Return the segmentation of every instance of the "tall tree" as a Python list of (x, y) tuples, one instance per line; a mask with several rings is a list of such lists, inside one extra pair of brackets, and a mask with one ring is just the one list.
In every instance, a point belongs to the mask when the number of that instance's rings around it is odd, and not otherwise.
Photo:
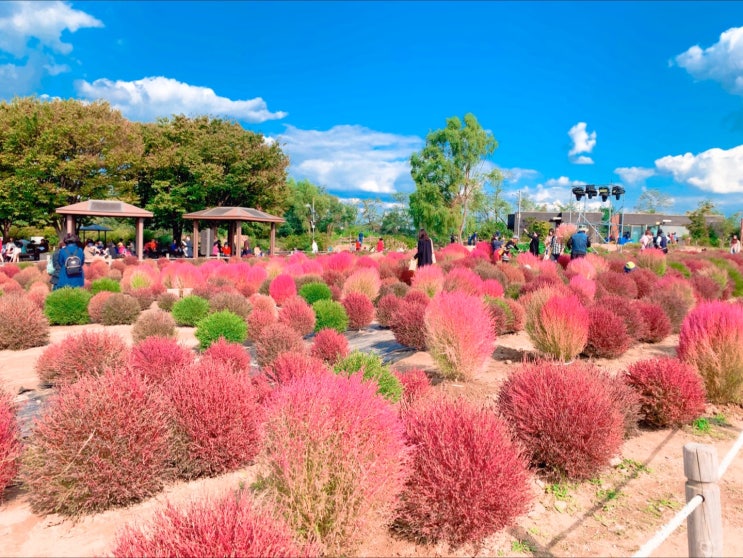
[(714, 203), (710, 200), (703, 200), (694, 211), (686, 211), (690, 222), (687, 226), (691, 239), (698, 244), (709, 244), (711, 231), (709, 226), (707, 216), (715, 214), (719, 214)]
[(381, 225), (382, 213), (381, 200), (377, 198), (375, 199), (361, 199), (361, 207), (359, 211), (360, 224), (367, 229), (371, 233), (379, 230)]
[(417, 189), (410, 196), (410, 212), (417, 227), (424, 226), (438, 235), (447, 235), (453, 228), (461, 241), (473, 199), (481, 190), (488, 175), (498, 171), (483, 172), (484, 163), (496, 150), (498, 143), (491, 133), (484, 130), (473, 114), (469, 113), (464, 116), (464, 123), (456, 116), (447, 119), (445, 128), (428, 133), (425, 148), (411, 156), (411, 173)]
[(386, 211), (383, 216), (380, 231), (384, 235), (394, 234), (415, 234), (414, 226), (408, 210), (408, 195), (401, 192), (393, 193), (393, 197), (395, 204)]
[(284, 214), (286, 221), (279, 230), (282, 235), (295, 234), (303, 234), (311, 231), (312, 213), (314, 208), (315, 230), (330, 234), (338, 226), (348, 227), (356, 221), (357, 213), (357, 208), (349, 204), (341, 203), (337, 197), (331, 195), (322, 187), (316, 185), (305, 179), (298, 181), (290, 177), (287, 183), (288, 191), (287, 208)]
[(669, 195), (664, 193), (657, 189), (647, 189), (642, 192), (638, 198), (635, 206), (635, 210), (647, 213), (658, 213), (670, 208), (673, 206), (673, 199)]

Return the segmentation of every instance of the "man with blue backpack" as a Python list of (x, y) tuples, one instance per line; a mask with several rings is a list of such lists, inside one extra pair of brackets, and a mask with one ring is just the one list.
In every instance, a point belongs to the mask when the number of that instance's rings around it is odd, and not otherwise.
[(71, 233), (67, 233), (64, 238), (64, 246), (55, 252), (53, 256), (54, 269), (59, 271), (59, 277), (54, 289), (59, 289), (65, 287), (84, 287), (84, 272), (83, 268), (85, 259), (84, 251), (79, 245), (78, 237)]

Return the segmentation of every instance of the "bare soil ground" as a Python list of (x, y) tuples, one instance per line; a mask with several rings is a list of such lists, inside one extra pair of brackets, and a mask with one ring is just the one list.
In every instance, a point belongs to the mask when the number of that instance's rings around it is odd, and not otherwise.
[[(394, 537), (384, 525), (378, 525), (358, 553), (363, 556), (631, 556), (684, 504), (683, 445), (691, 441), (714, 445), (721, 461), (743, 427), (743, 410), (739, 407), (708, 407), (706, 416), (724, 415), (724, 424), (711, 423), (708, 433), (688, 427), (674, 430), (641, 431), (639, 435), (625, 442), (620, 455), (598, 478), (579, 484), (553, 485), (535, 476), (532, 486), (534, 497), (531, 509), (515, 525), (486, 539), (481, 545), (452, 548), (445, 544), (422, 546)], [(221, 477), (170, 485), (163, 493), (145, 502), (72, 521), (56, 515), (42, 517), (34, 514), (21, 487), (10, 488), (0, 509), (0, 556), (101, 556), (108, 551), (120, 526), (131, 521), (144, 522), (165, 501), (184, 502), (251, 483), (256, 471), (251, 467)], [(501, 337), (489, 366), (467, 385), (438, 381), (437, 388), (482, 401), (494, 398), (500, 384), (521, 360), (532, 355), (533, 347), (525, 333)], [(721, 482), (726, 557), (743, 556), (743, 456), (736, 458)], [(372, 329), (351, 336), (351, 346), (380, 352), (400, 368), (424, 368), (437, 381), (436, 367), (427, 353), (413, 353), (395, 345), (388, 331)], [(38, 390), (38, 379), (32, 369), (43, 348), (18, 352), (0, 351), (0, 386), (17, 394), (21, 389)], [(617, 372), (636, 360), (652, 356), (675, 354), (676, 335), (656, 345), (637, 345), (618, 360), (596, 360), (598, 365)], [(686, 527), (681, 525), (653, 556), (688, 556)], [(82, 329), (102, 326), (53, 327), (52, 343)], [(39, 391), (27, 391), (17, 397), (20, 404), (39, 405)], [(180, 342), (192, 348), (197, 344), (190, 328), (179, 329)], [(117, 331), (130, 342), (129, 325), (105, 328)]]

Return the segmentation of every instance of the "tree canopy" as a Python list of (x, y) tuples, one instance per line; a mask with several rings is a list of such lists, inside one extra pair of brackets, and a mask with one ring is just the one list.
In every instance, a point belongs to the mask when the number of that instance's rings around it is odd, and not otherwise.
[(636, 202), (635, 209), (638, 211), (649, 213), (656, 213), (661, 212), (670, 208), (673, 206), (673, 199), (668, 195), (656, 189), (646, 189), (641, 193)]

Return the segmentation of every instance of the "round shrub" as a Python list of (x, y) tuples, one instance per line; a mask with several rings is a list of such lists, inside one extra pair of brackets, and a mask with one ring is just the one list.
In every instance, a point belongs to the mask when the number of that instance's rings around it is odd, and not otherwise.
[(279, 322), (287, 325), (303, 336), (313, 333), (316, 320), (314, 310), (302, 297), (296, 296), (284, 301), (284, 304), (279, 312)]
[(258, 430), (260, 410), (255, 391), (247, 373), (236, 374), (227, 364), (211, 359), (203, 359), (198, 363), (177, 370), (163, 386), (175, 425), (176, 468), (179, 476), (188, 479), (219, 474), (236, 469), (249, 463), (259, 450), (259, 437)]
[(105, 325), (110, 325), (131, 324), (135, 322), (141, 312), (140, 306), (136, 299), (126, 294), (114, 293), (105, 301), (101, 309), (101, 322)]
[(549, 297), (542, 303), (539, 298), (540, 294), (546, 291), (541, 290), (532, 293), (526, 303), (527, 313), (526, 330), (535, 347), (542, 353), (563, 361), (570, 361), (582, 352), (588, 339), (588, 314), (575, 295), (566, 296), (550, 295), (548, 290), (545, 294)]
[(682, 322), (696, 302), (693, 289), (690, 283), (686, 280), (673, 278), (665, 278), (658, 281), (654, 289), (647, 298), (651, 302), (658, 304), (662, 307), (671, 322), (673, 332), (678, 332)]
[(351, 375), (358, 372), (362, 374), (364, 381), (375, 381), (378, 387), (378, 394), (392, 402), (398, 402), (402, 395), (403, 390), (402, 385), (399, 380), (382, 361), (378, 355), (371, 353), (366, 353), (359, 351), (355, 351), (337, 362), (334, 367), (334, 371), (339, 374)]
[(650, 343), (658, 343), (667, 337), (671, 332), (672, 327), (669, 319), (662, 307), (660, 305), (643, 300), (636, 300), (633, 304), (644, 324), (642, 334), (639, 338), (639, 341)]
[(693, 366), (704, 380), (706, 394), (710, 401), (717, 403), (743, 403), (743, 306), (724, 302), (707, 302), (700, 304), (688, 314), (681, 327), (679, 337), (678, 355), (681, 360)]
[(595, 304), (604, 308), (610, 309), (625, 322), (626, 330), (627, 334), (634, 340), (639, 340), (645, 336), (645, 323), (634, 302), (624, 297), (613, 295), (605, 295)]
[(379, 296), (380, 298), (389, 294), (395, 295), (396, 297), (400, 298), (404, 297), (410, 288), (407, 284), (395, 279), (386, 284), (385, 280), (380, 288), (380, 292)]
[(303, 285), (299, 290), (299, 295), (307, 301), (311, 305), (320, 300), (332, 300), (332, 295), (330, 289), (325, 283), (319, 282), (313, 282)]
[(223, 337), (226, 341), (243, 344), (247, 338), (247, 325), (244, 319), (229, 311), (225, 310), (211, 314), (198, 321), (194, 336), (199, 340), (201, 350), (207, 349), (213, 343)]
[(90, 292), (79, 288), (64, 287), (60, 289), (53, 291), (46, 297), (44, 311), (51, 325), (72, 325), (85, 324), (89, 323), (89, 316), (87, 310), (88, 303), (91, 297)]
[(323, 299), (311, 304), (316, 316), (315, 332), (322, 330), (320, 329), (330, 328), (342, 333), (348, 328), (348, 317), (343, 305), (335, 301)]
[(172, 312), (174, 318), (179, 326), (185, 326), (194, 327), (199, 321), (207, 316), (209, 312), (209, 302), (204, 298), (194, 295), (190, 295), (179, 300), (173, 305)]
[(326, 328), (321, 330), (314, 336), (313, 343), (311, 350), (311, 355), (332, 366), (339, 360), (348, 355), (349, 351), (349, 346), (347, 338), (342, 334), (333, 329)]
[(94, 295), (104, 291), (108, 292), (117, 293), (121, 293), (121, 286), (119, 282), (109, 278), (104, 277), (95, 280), (91, 283), (90, 287), (90, 291), (92, 295)]
[(401, 384), (403, 389), (403, 393), (401, 401), (404, 405), (409, 406), (416, 402), (425, 396), (430, 392), (432, 385), (430, 380), (424, 371), (420, 369), (412, 369), (404, 371), (393, 370), (393, 374), (397, 377)]
[(477, 542), (514, 522), (515, 518), (526, 511), (530, 499), (529, 478), (526, 461), (510, 439), (505, 425), (492, 411), (478, 408), (462, 399), (452, 401), (438, 399), (414, 406), (405, 413), (404, 419), (408, 441), (414, 447), (412, 471), (401, 498), (402, 504), (397, 513), (397, 525), (418, 539), (431, 542), (443, 540), (455, 545), (470, 542)]
[(357, 269), (346, 278), (342, 286), (342, 296), (344, 297), (351, 293), (358, 293), (363, 294), (371, 300), (375, 300), (378, 296), (381, 285), (381, 281), (378, 270), (372, 267), (362, 267)]
[(159, 295), (157, 299), (157, 304), (159, 308), (165, 311), (170, 312), (175, 304), (179, 299), (178, 295), (171, 293), (166, 292)]
[(270, 311), (259, 308), (254, 308), (247, 320), (249, 338), (254, 341), (260, 338), (264, 329), (269, 326), (277, 322), (276, 316)]
[(3, 499), (3, 491), (15, 477), (19, 468), (19, 462), (22, 450), (21, 435), (20, 430), (15, 413), (15, 407), (11, 396), (4, 391), (0, 391), (0, 503)]
[(102, 323), (103, 316), (102, 318), (103, 307), (105, 303), (114, 293), (109, 291), (102, 291), (94, 295), (93, 295), (88, 304), (88, 312), (91, 322), (96, 323)]
[(260, 366), (270, 366), (282, 352), (305, 352), (304, 343), (301, 336), (294, 330), (284, 324), (276, 323), (268, 326), (263, 330), (260, 338), (255, 341), (255, 346), (257, 359)]
[(63, 340), (49, 346), (40, 355), (35, 366), (35, 370), (43, 384), (52, 385), (62, 385), (74, 382), (81, 378), (89, 376), (99, 376), (110, 370), (119, 370), (125, 367), (129, 356), (129, 350), (121, 336), (112, 332), (102, 331), (84, 331), (68, 336)]
[(374, 305), (368, 297), (364, 294), (356, 292), (350, 292), (342, 299), (342, 304), (348, 316), (349, 324), (348, 326), (350, 330), (360, 330), (366, 327), (373, 321), (375, 313)]
[(586, 356), (612, 359), (620, 356), (626, 352), (630, 346), (632, 340), (628, 334), (624, 321), (612, 311), (601, 306), (594, 306), (588, 309), (589, 326), (588, 331), (588, 340), (583, 351)]
[(269, 558), (279, 558), (289, 556), (310, 556), (311, 554), (294, 543), (293, 534), (285, 523), (272, 512), (256, 506), (245, 492), (228, 493), (220, 497), (192, 503), (184, 508), (170, 503), (157, 512), (148, 525), (140, 527), (127, 526), (118, 534), (111, 554), (116, 558), (126, 558), (134, 556), (259, 556)]
[(269, 291), (270, 296), (275, 300), (278, 305), (282, 305), (284, 301), (296, 295), (297, 294), (296, 285), (293, 278), (289, 275), (285, 274), (281, 274), (277, 276), (270, 282)]
[(50, 291), (49, 286), (45, 283), (38, 282), (31, 285), (27, 293), (27, 298), (38, 308), (43, 312), (46, 297), (47, 297)]
[(260, 473), (258, 484), (264, 493), (281, 511), (294, 531), (310, 542), (318, 544), (320, 553), (328, 556), (351, 555), (369, 533), (372, 526), (388, 519), (407, 475), (406, 458), (408, 454), (402, 425), (395, 409), (376, 393), (376, 385), (361, 381), (360, 374), (347, 377), (328, 374), (319, 376), (306, 375), (276, 390), (268, 405), (264, 429), (263, 449), (258, 459)]
[(261, 310), (269, 312), (273, 315), (274, 318), (278, 319), (278, 309), (276, 304), (273, 298), (260, 294), (256, 293), (249, 298), (249, 302), (252, 304), (253, 310)]
[(177, 371), (193, 364), (194, 356), (192, 352), (179, 344), (175, 337), (149, 336), (133, 345), (129, 357), (129, 368), (152, 382), (160, 384), (173, 375)]
[[(408, 300), (408, 295), (400, 301), (396, 311), (391, 318), (390, 325), (396, 341), (401, 344), (415, 349), (421, 351), (426, 350), (426, 332), (425, 327), (423, 327), (427, 304)], [(417, 291), (411, 291), (411, 294)], [(425, 297), (426, 295), (418, 293)]]
[(158, 308), (155, 308), (142, 312), (132, 327), (131, 334), (134, 342), (136, 343), (148, 337), (154, 336), (167, 337), (176, 337), (176, 332), (175, 321), (171, 314)]
[(329, 369), (323, 361), (306, 353), (286, 352), (279, 355), (270, 367), (267, 367), (265, 373), (267, 377), (273, 384), (278, 385), (286, 384), (298, 377), (310, 374), (318, 375), (320, 374), (329, 373)]
[(453, 380), (471, 380), (476, 372), (482, 368), (491, 356), (494, 349), (495, 335), (492, 321), (480, 298), (466, 293), (456, 292), (442, 292), (433, 299), (427, 308), (424, 319), (426, 345), (430, 354), (444, 377)]
[(377, 321), (381, 327), (389, 327), (391, 323), (393, 315), (397, 312), (401, 299), (393, 294), (387, 294), (382, 296), (377, 302), (376, 313)]
[(236, 293), (223, 292), (214, 295), (209, 300), (210, 312), (217, 312), (225, 310), (229, 311), (239, 316), (245, 320), (249, 317), (252, 307), (249, 301), (243, 295)]
[(250, 373), (250, 354), (242, 344), (228, 342), (223, 338), (220, 339), (211, 344), (207, 350), (203, 353), (203, 358), (210, 358), (225, 365), (235, 373)]
[(636, 283), (637, 289), (637, 298), (640, 299), (649, 296), (653, 291), (655, 287), (654, 286), (658, 279), (658, 276), (649, 269), (637, 268), (628, 276)]
[(168, 424), (165, 406), (157, 391), (152, 391), (138, 375), (126, 372), (111, 372), (99, 377), (85, 377), (76, 383), (62, 388), (36, 423), (24, 455), (23, 480), (28, 489), (32, 509), (38, 513), (56, 513), (75, 516), (138, 502), (162, 490), (170, 461)]
[(597, 282), (603, 285), (607, 292), (613, 295), (619, 296), (630, 299), (637, 298), (638, 290), (637, 285), (631, 277), (627, 273), (611, 271), (607, 271), (599, 274), (597, 278)]
[(652, 358), (631, 364), (624, 377), (627, 384), (639, 394), (641, 407), (640, 414), (642, 423), (656, 427), (680, 426), (701, 416), (705, 410), (705, 396), (703, 380), (692, 366), (673, 358)]
[(50, 327), (48, 319), (34, 302), (21, 294), (9, 294), (0, 296), (0, 350), (23, 350), (48, 344)]
[(510, 376), (502, 386), (498, 398), (498, 408), (511, 428), (513, 436), (522, 443), (529, 453), (533, 465), (545, 468), (556, 475), (574, 479), (589, 479), (617, 453), (622, 443), (624, 432), (624, 418), (602, 376), (594, 366), (578, 362), (568, 365), (547, 361), (524, 365)]

